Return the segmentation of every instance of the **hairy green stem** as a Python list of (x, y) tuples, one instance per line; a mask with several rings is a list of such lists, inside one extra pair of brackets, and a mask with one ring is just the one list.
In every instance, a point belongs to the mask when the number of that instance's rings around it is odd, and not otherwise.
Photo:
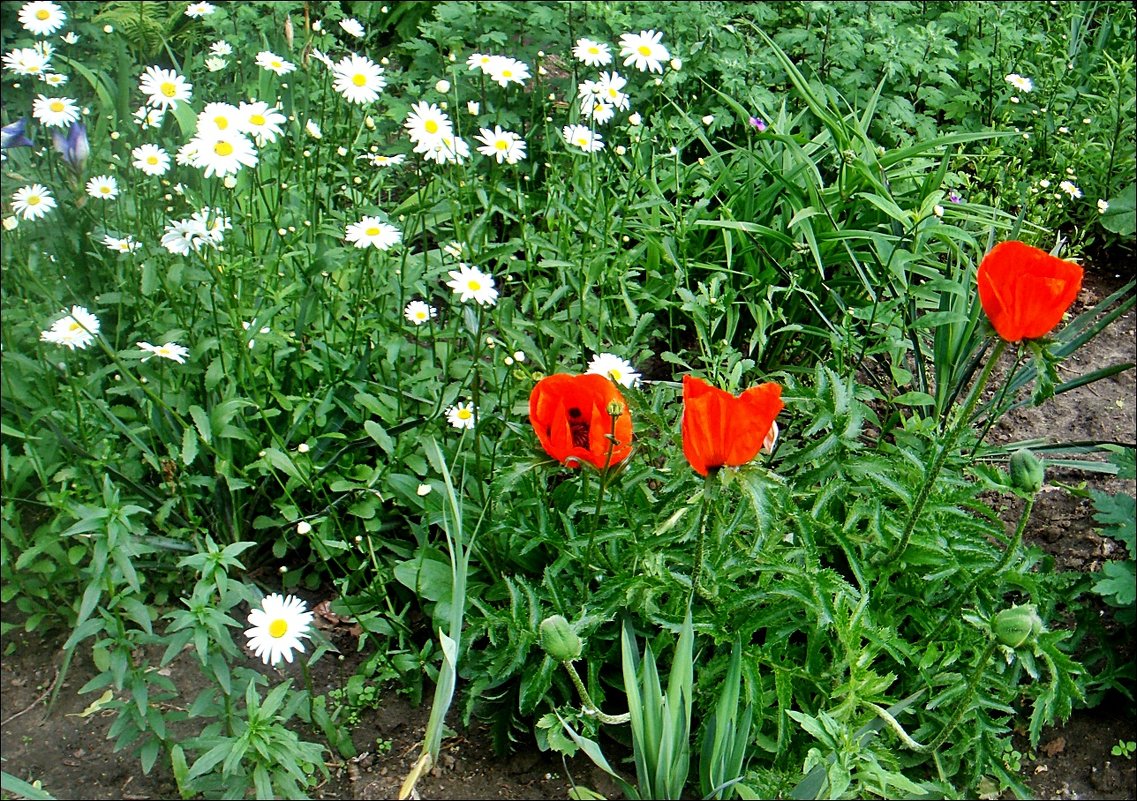
[(619, 715), (610, 715), (603, 712), (594, 704), (585, 686), (577, 673), (571, 660), (566, 660), (561, 663), (568, 673), (573, 684), (581, 698), (584, 714), (595, 717), (603, 723), (617, 725), (627, 723), (631, 720), (630, 712)]
[(691, 589), (692, 594), (698, 592), (705, 552), (705, 542), (709, 516), (713, 516), (713, 504), (717, 496), (717, 469), (710, 469), (707, 474), (704, 481), (703, 495), (698, 526), (698, 532), (692, 572)]

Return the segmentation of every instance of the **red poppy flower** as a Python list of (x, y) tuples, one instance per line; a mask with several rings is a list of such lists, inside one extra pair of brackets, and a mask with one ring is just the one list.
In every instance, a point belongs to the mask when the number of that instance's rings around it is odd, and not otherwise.
[(703, 380), (690, 376), (683, 376), (683, 400), (682, 437), (684, 454), (695, 471), (706, 477), (710, 469), (726, 465), (739, 466), (752, 460), (759, 452), (768, 436), (773, 430), (775, 417), (785, 407), (780, 397), (782, 388), (777, 383), (766, 383), (746, 390), (738, 397), (709, 385)]
[[(569, 467), (575, 468), (585, 461), (600, 469), (622, 462), (631, 453), (632, 423), (627, 404), (613, 382), (605, 376), (594, 374), (577, 375), (553, 374), (539, 381), (533, 389), (530, 398), (530, 420), (542, 446), (549, 455)], [(614, 420), (608, 408), (617, 402), (622, 410)]]
[(981, 305), (1000, 337), (1009, 342), (1042, 337), (1056, 327), (1079, 293), (1084, 272), (1080, 266), (1057, 258), (1043, 251), (1016, 240), (997, 244), (983, 259), (978, 269), (978, 289)]

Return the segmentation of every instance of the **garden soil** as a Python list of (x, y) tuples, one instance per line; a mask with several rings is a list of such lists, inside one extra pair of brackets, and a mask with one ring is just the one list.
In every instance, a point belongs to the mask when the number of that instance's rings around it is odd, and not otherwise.
[[(90, 662), (78, 655), (58, 687), (62, 657), (59, 641), (17, 631), (5, 638), (0, 674), (0, 726), (3, 770), (25, 780), (41, 782), (44, 789), (59, 799), (171, 799), (179, 797), (168, 766), (159, 763), (149, 775), (142, 774), (136, 757), (128, 751), (116, 753), (106, 734), (114, 718), (111, 712), (84, 713), (95, 695), (80, 695), (77, 690), (95, 674)], [(1067, 724), (1045, 731), (1039, 748), (1032, 755), (1024, 737), (1019, 739), (1023, 776), (1037, 798), (1078, 799), (1137, 799), (1135, 757), (1115, 757), (1110, 750), (1121, 740), (1137, 740), (1137, 722), (1133, 703), (1113, 695), (1094, 710), (1076, 710)], [(512, 757), (494, 758), (489, 733), (484, 727), (463, 728), (456, 719), (449, 721), (456, 734), (444, 740), (440, 764), (418, 782), (417, 790), (423, 799), (565, 799), (574, 781), (613, 797), (620, 795), (611, 781), (582, 758), (568, 763), (525, 742)], [(346, 763), (329, 764), (330, 779), (314, 790), (316, 799), (393, 798), (419, 753), (428, 715), (426, 704), (416, 707), (392, 691), (376, 711), (365, 711), (353, 737), (361, 756)], [(1004, 443), (1035, 437), (1051, 437), (1060, 441), (1099, 440), (1133, 443), (1137, 427), (1135, 373), (1131, 371), (1057, 397), (1040, 407), (1012, 411), (991, 434), (991, 442)], [(1061, 473), (1052, 469), (1028, 527), (1028, 541), (1052, 554), (1061, 568), (1097, 572), (1105, 560), (1121, 557), (1122, 546), (1095, 533), (1091, 504), (1057, 485), (1088, 485), (1109, 492), (1134, 492), (1134, 483), (1081, 472)], [(1137, 362), (1134, 314), (1132, 309), (1060, 368), (1066, 377), (1108, 365)], [(316, 693), (339, 688), (352, 674), (356, 659), (350, 635), (336, 627), (327, 634), (346, 656), (338, 661), (333, 653), (318, 661), (312, 670)], [(204, 685), (196, 668), (185, 654), (167, 667), (185, 706)], [(1122, 283), (1122, 276), (1089, 274), (1075, 313), (1102, 299)], [(1014, 503), (1005, 503), (1005, 520), (1018, 519)], [(2, 610), (5, 622), (16, 622), (11, 607)], [(46, 701), (57, 688), (57, 701), (49, 712)], [(1132, 646), (1132, 637), (1118, 635)]]

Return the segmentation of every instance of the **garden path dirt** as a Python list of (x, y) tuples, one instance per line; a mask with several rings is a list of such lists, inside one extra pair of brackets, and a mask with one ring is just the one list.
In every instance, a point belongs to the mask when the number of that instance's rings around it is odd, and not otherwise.
[[(79, 656), (66, 674), (55, 707), (47, 715), (45, 700), (57, 679), (61, 660), (60, 641), (17, 632), (5, 637), (0, 674), (0, 727), (3, 770), (25, 780), (37, 781), (57, 798), (108, 799), (176, 798), (178, 794), (167, 764), (158, 764), (149, 776), (142, 774), (134, 754), (115, 751), (106, 737), (114, 713), (81, 714), (94, 697), (76, 692), (95, 672), (89, 661)], [(1134, 758), (1114, 757), (1109, 751), (1119, 740), (1137, 740), (1134, 703), (1113, 695), (1094, 710), (1077, 710), (1067, 724), (1046, 732), (1035, 755), (1022, 740), (1023, 774), (1037, 798), (1084, 799), (1132, 799), (1137, 797), (1137, 769)], [(526, 743), (510, 758), (495, 759), (485, 727), (463, 728), (451, 720), (456, 735), (444, 741), (440, 766), (419, 781), (418, 790), (423, 799), (564, 799), (575, 781), (612, 797), (619, 795), (612, 783), (583, 759), (568, 765)], [(348, 763), (329, 765), (331, 779), (315, 790), (316, 799), (393, 798), (418, 754), (429, 712), (425, 704), (417, 708), (392, 691), (375, 712), (366, 712), (353, 737), (362, 756)], [(1043, 435), (1065, 441), (1093, 439), (1133, 443), (1137, 427), (1135, 374), (1133, 370), (1055, 398), (1040, 408), (1023, 408), (1008, 415), (990, 435), (997, 444)], [(1051, 472), (1033, 516), (1027, 539), (1053, 555), (1061, 568), (1096, 572), (1104, 560), (1120, 556), (1121, 546), (1096, 534), (1090, 504), (1057, 487), (1058, 482), (1074, 486), (1084, 481), (1102, 490), (1134, 492), (1134, 484), (1093, 474)], [(1137, 362), (1134, 311), (1129, 311), (1061, 368), (1066, 376), (1121, 362)], [(355, 656), (339, 661), (330, 653), (312, 667), (316, 693), (339, 688), (353, 674)], [(1093, 304), (1123, 283), (1123, 276), (1088, 274), (1079, 307)], [(187, 699), (202, 687), (199, 672), (184, 655), (171, 664), (171, 677)], [(1117, 631), (1133, 659), (1132, 632)], [(355, 652), (352, 642), (337, 642), (346, 656)], [(1007, 519), (1015, 519), (1015, 508), (1007, 504)], [(11, 621), (12, 609), (4, 608), (4, 621)]]

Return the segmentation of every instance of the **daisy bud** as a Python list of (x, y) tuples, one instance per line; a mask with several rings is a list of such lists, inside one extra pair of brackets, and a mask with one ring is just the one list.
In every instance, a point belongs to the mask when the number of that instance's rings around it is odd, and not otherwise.
[(435, 85), (435, 88), (439, 93), (444, 94), (448, 93), (451, 89), (451, 85), (449, 81), (444, 79), (440, 79)]
[(306, 535), (310, 533), (313, 527), (306, 521), (298, 521), (296, 528), (297, 533), (301, 535)]

